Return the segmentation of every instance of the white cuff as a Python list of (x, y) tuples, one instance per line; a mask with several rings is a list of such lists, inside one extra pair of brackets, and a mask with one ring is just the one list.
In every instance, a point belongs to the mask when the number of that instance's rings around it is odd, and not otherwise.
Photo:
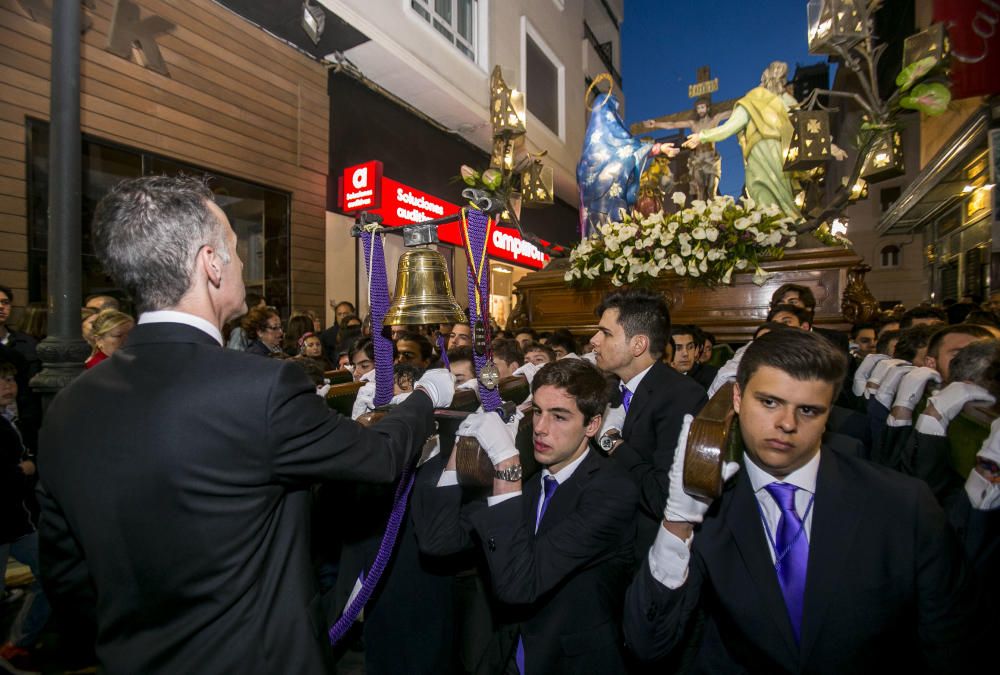
[(890, 414), (886, 420), (886, 425), (889, 427), (907, 427), (912, 426), (912, 419), (898, 419)]
[(917, 432), (927, 435), (943, 437), (947, 435), (946, 429), (938, 419), (922, 413), (918, 418), (915, 428)]
[(683, 585), (687, 578), (690, 558), (690, 546), (693, 540), (693, 534), (684, 542), (668, 531), (659, 523), (658, 532), (654, 542), (648, 553), (648, 558), (651, 574), (655, 579), (668, 588), (675, 589)]
[(1000, 507), (1000, 484), (996, 484), (991, 482), (984, 477), (974, 468), (970, 472), (969, 476), (965, 484), (965, 491), (970, 500), (972, 507), (977, 510), (992, 510)]
[(487, 497), (487, 502), (488, 506), (493, 506), (501, 503), (510, 499), (521, 495), (522, 494), (521, 490), (516, 492), (507, 493), (500, 495)]
[(441, 475), (437, 483), (436, 487), (442, 487), (459, 485), (457, 470), (444, 470)]

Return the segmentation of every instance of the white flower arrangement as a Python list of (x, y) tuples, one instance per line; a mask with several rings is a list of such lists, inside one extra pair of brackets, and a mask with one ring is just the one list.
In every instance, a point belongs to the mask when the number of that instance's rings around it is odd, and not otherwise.
[(785, 249), (795, 245), (796, 237), (792, 219), (784, 216), (776, 206), (758, 206), (752, 199), (744, 198), (738, 202), (729, 196), (719, 196), (710, 201), (694, 200), (685, 209), (686, 195), (677, 191), (670, 199), (682, 209), (668, 216), (661, 212), (645, 216), (622, 212), (620, 221), (603, 224), (597, 233), (579, 243), (571, 252), (569, 269), (564, 275), (567, 282), (587, 283), (607, 275), (615, 286), (648, 283), (663, 273), (672, 273), (704, 285), (731, 284), (733, 273), (753, 269), (753, 282), (761, 286), (770, 275), (758, 264), (762, 259), (780, 257)]

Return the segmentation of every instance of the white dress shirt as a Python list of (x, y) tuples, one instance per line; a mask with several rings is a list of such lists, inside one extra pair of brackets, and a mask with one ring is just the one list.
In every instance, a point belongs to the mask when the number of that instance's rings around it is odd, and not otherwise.
[[(811, 541), (811, 526), (815, 507), (809, 508), (814, 497), (821, 450), (803, 466), (779, 481), (758, 466), (745, 454), (743, 463), (765, 522), (773, 538), (777, 540), (777, 530), (780, 518), (780, 508), (765, 488), (772, 483), (779, 482), (795, 485), (798, 489), (795, 495), (795, 509), (800, 518), (805, 517), (803, 533), (807, 540)], [(661, 525), (648, 555), (651, 573), (659, 582), (672, 589), (680, 587), (686, 581), (690, 559), (690, 546), (693, 540), (693, 535), (684, 542), (668, 531)], [(765, 532), (765, 543), (773, 562), (777, 558), (770, 540)]]
[(206, 333), (223, 347), (223, 339), (220, 330), (210, 322), (203, 318), (189, 313), (172, 310), (159, 310), (141, 313), (137, 324), (166, 323), (179, 323), (188, 325)]

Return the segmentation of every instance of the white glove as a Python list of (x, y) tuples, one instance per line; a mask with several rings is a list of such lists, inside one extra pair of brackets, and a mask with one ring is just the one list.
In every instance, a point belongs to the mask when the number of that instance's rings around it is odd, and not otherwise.
[(455, 388), (454, 377), (450, 371), (442, 368), (426, 370), (414, 385), (414, 389), (422, 388), (431, 399), (434, 408), (444, 408), (450, 406), (453, 399)]
[(479, 383), (478, 379), (472, 378), (455, 387), (456, 391), (463, 390), (470, 390), (478, 392), (479, 387)]
[(865, 392), (868, 378), (876, 364), (882, 360), (890, 358), (883, 354), (874, 353), (866, 356), (856, 371), (854, 377), (853, 382), (852, 391), (855, 396), (860, 396)]
[(713, 381), (708, 389), (707, 397), (711, 398), (728, 382), (735, 381), (739, 364), (743, 355), (749, 346), (749, 343), (739, 348), (734, 354), (718, 371)]
[[(995, 483), (980, 473), (977, 468), (973, 468), (970, 473), (965, 486), (966, 492), (973, 507), (978, 510), (992, 510), (1000, 507), (1000, 483)], [(992, 422), (990, 434), (985, 441), (977, 454), (977, 458), (990, 461), (1000, 466), (1000, 418)]]
[[(685, 415), (681, 431), (674, 452), (674, 456), (669, 475), (669, 488), (668, 497), (664, 511), (664, 518), (670, 522), (685, 522), (693, 524), (701, 523), (711, 503), (694, 497), (685, 492), (683, 484), (684, 460), (690, 426), (694, 418), (690, 415)], [(723, 482), (728, 481), (739, 469), (739, 465), (734, 462), (724, 462), (722, 469)]]
[(899, 385), (893, 407), (900, 406), (912, 411), (923, 396), (925, 390), (929, 382), (941, 383), (941, 377), (937, 370), (927, 367), (918, 367), (908, 372), (902, 379)]
[(606, 407), (602, 427), (600, 431), (599, 438), (604, 436), (608, 432), (613, 429), (621, 432), (623, 428), (626, 416), (626, 412), (623, 406), (611, 407), (610, 405)]
[(503, 461), (519, 455), (515, 445), (515, 437), (519, 418), (515, 414), (515, 421), (506, 425), (496, 412), (484, 412), (470, 415), (460, 424), (457, 436), (474, 437), (487, 454), (494, 467)]
[(914, 370), (916, 367), (908, 364), (893, 366), (883, 378), (875, 395), (877, 401), (890, 410), (900, 383), (906, 374)]
[(324, 399), (328, 393), (332, 385), (328, 383), (316, 386), (316, 391), (317, 395)]
[(990, 461), (1000, 465), (1000, 417), (992, 421), (990, 433), (977, 454), (977, 457)]
[(528, 382), (529, 386), (532, 384), (534, 375), (541, 369), (541, 366), (530, 362), (524, 364), (513, 371), (512, 376), (518, 376), (525, 377)]
[(393, 397), (390, 402), (391, 405), (396, 405), (400, 404), (406, 400), (414, 391), (406, 391), (408, 392), (403, 392), (394, 396)]
[(362, 415), (374, 409), (374, 399), (376, 391), (376, 386), (374, 380), (366, 383), (358, 390), (352, 410), (352, 419), (357, 419)]
[(973, 401), (984, 401), (992, 404), (996, 399), (980, 385), (964, 382), (953, 382), (930, 398), (928, 405), (933, 407), (939, 413), (941, 426), (947, 428), (948, 424), (958, 415), (966, 404)]
[(900, 365), (909, 365), (906, 360), (890, 358), (879, 361), (872, 370), (868, 378), (868, 383), (864, 395), (866, 399), (871, 398), (877, 391), (880, 384), (891, 368)]

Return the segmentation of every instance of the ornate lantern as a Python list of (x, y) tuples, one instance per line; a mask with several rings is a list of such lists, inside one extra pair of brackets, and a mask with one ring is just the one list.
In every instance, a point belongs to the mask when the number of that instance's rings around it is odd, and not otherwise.
[(837, 47), (848, 50), (862, 40), (867, 18), (867, 0), (809, 0), (807, 7), (808, 17), (808, 49), (811, 54), (837, 54)]
[(907, 67), (927, 57), (934, 57), (936, 62), (940, 62), (947, 54), (950, 48), (946, 29), (944, 23), (936, 23), (928, 28), (905, 39), (903, 53), (903, 68)]
[(869, 194), (868, 185), (866, 180), (862, 178), (859, 178), (851, 187), (848, 199), (851, 202), (859, 201), (867, 198)]
[(785, 158), (784, 168), (789, 171), (810, 169), (817, 166), (831, 158), (831, 147), (829, 123), (829, 114), (822, 110), (796, 110), (791, 113), (791, 120), (793, 131), (789, 148)]
[(526, 112), (524, 94), (507, 86), (502, 76), (501, 69), (499, 65), (494, 68), (490, 82), (490, 101), (491, 121), (494, 137), (509, 139), (526, 133), (525, 121)]
[(545, 166), (537, 159), (532, 161), (527, 169), (521, 173), (521, 193), (523, 205), (527, 207), (549, 205), (553, 204), (554, 184), (554, 171), (551, 167)]
[(901, 138), (900, 132), (891, 128), (878, 133), (865, 159), (860, 175), (868, 183), (874, 183), (901, 175), (905, 172)]

